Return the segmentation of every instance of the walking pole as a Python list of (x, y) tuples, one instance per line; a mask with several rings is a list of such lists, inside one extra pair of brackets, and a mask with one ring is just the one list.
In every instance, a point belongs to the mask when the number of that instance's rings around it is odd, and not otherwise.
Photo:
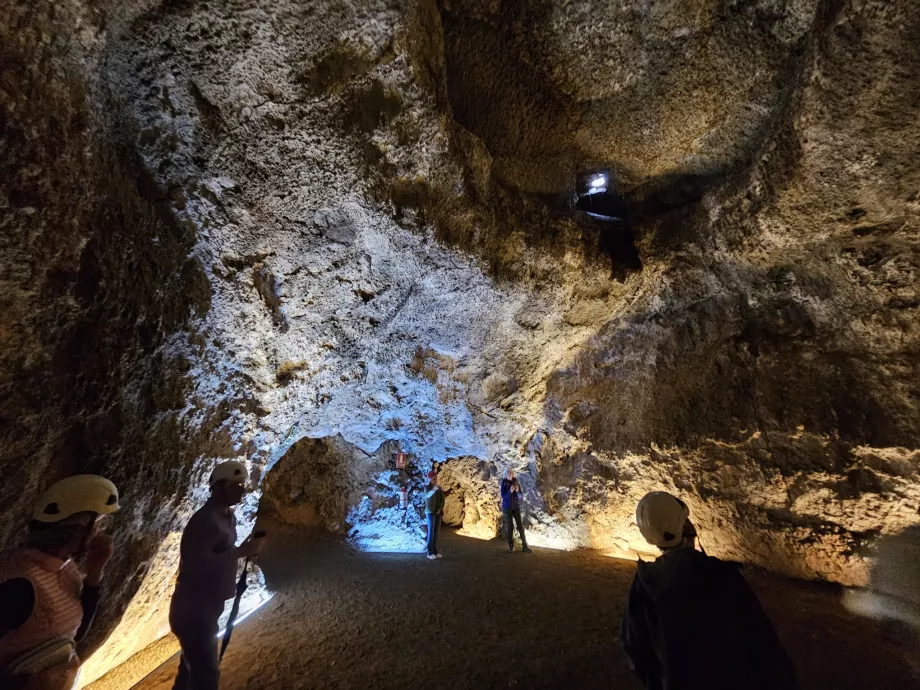
[(219, 657), (219, 661), (221, 661), (229, 643), (234, 627), (234, 623), (239, 613), (240, 606), (242, 597), (248, 586), (247, 580), (248, 568), (250, 558), (246, 557), (243, 570), (236, 587), (236, 595), (231, 609), (229, 618), (221, 645)]

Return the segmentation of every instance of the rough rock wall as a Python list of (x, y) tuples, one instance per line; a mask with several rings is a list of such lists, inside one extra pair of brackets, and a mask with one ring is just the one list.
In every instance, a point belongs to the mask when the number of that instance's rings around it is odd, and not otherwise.
[(223, 439), (184, 421), (186, 363), (172, 355), (170, 336), (183, 330), (189, 319), (210, 309), (210, 287), (195, 258), (188, 256), (195, 244), (195, 228), (176, 221), (136, 157), (132, 140), (124, 138), (119, 101), (113, 100), (101, 75), (108, 32), (129, 21), (141, 7), (101, 4), (26, 2), (9, 4), (0, 17), (0, 216), (3, 240), (0, 250), (0, 458), (0, 543), (5, 548), (17, 544), (38, 494), (55, 479), (77, 472), (99, 472), (112, 478), (121, 489), (123, 510), (112, 523), (117, 552), (108, 568), (106, 597), (83, 655), (96, 648), (122, 619), (132, 634), (117, 641), (117, 663), (163, 634), (162, 623), (143, 631), (147, 602), (157, 600), (175, 574), (175, 552), (170, 537), (189, 514), (184, 499), (193, 481), (192, 469), (197, 459), (232, 452)]
[[(857, 549), (879, 531), (895, 529), (916, 519), (916, 347), (916, 146), (917, 82), (909, 63), (918, 17), (907, 5), (803, 3), (560, 4), (444, 3), (272, 6), (246, 2), (223, 7), (195, 4), (138, 21), (113, 77), (133, 104), (140, 148), (182, 213), (206, 227), (200, 247), (216, 291), (203, 366), (246, 373), (242, 387), (257, 399), (256, 463), (269, 465), (300, 437), (340, 439), (369, 454), (394, 441), (423, 463), (469, 457), (526, 470), (536, 536), (559, 546), (596, 545), (626, 554), (640, 546), (630, 518), (635, 499), (651, 486), (669, 486), (688, 496), (716, 551), (796, 574), (857, 582), (865, 575)], [(564, 209), (574, 172), (599, 162), (611, 167), (630, 210), (641, 269), (617, 270), (622, 257), (603, 246), (606, 229)], [(470, 472), (466, 490), (495, 528), (493, 475)], [(372, 491), (352, 476), (342, 492)]]
[[(419, 544), (418, 492), (425, 469), (437, 462), (451, 491), (451, 514), (471, 536), (490, 537), (498, 526), (497, 477), (509, 465), (522, 472), (534, 543), (560, 547), (593, 546), (626, 556), (643, 547), (631, 518), (637, 498), (651, 488), (670, 488), (688, 499), (709, 551), (795, 575), (857, 583), (866, 576), (859, 550), (877, 535), (916, 522), (920, 504), (917, 395), (920, 58), (920, 8), (910, 2), (794, 0), (633, 2), (454, 0), (315, 2), (236, 0), (116, 6), (104, 37), (74, 65), (96, 86), (89, 101), (112, 117), (111, 134), (140, 160), (140, 172), (109, 175), (87, 168), (78, 175), (104, 187), (137, 174), (179, 251), (149, 274), (156, 290), (108, 279), (78, 297), (98, 322), (127, 329), (104, 339), (113, 353), (82, 379), (122, 397), (120, 429), (97, 466), (122, 472), (147, 522), (124, 535), (150, 544), (123, 561), (136, 567), (161, 545), (117, 637), (144, 640), (161, 632), (175, 554), (174, 532), (201, 494), (186, 495), (210, 457), (248, 457), (257, 475), (274, 466), (264, 485), (273, 509), (290, 518), (339, 530), (364, 548), (414, 548)], [(574, 173), (592, 165), (609, 166), (632, 219), (630, 233), (617, 234), (567, 207)], [(99, 245), (105, 267), (117, 275), (145, 275), (132, 261), (159, 261), (166, 232), (141, 231), (135, 251), (121, 235)], [(177, 315), (142, 330), (135, 316), (119, 322), (113, 300), (133, 289)], [(7, 302), (34, 321), (41, 303), (64, 325), (74, 302), (43, 294)], [(34, 96), (5, 120), (57, 126)], [(36, 223), (17, 211), (21, 253), (3, 264), (22, 265)], [(36, 424), (75, 388), (70, 384), (33, 403)], [(22, 381), (82, 370), (37, 359)], [(114, 641), (95, 662), (95, 675), (128, 653)], [(21, 467), (35, 431), (29, 431), (1, 467)], [(50, 458), (22, 480), (20, 514)], [(391, 453), (410, 452), (413, 471), (396, 475)], [(411, 512), (397, 511), (400, 484), (411, 488)], [(123, 335), (135, 328), (152, 340), (145, 350)], [(55, 353), (88, 352), (55, 339)], [(152, 429), (169, 428), (169, 439), (152, 445)], [(82, 409), (113, 409), (99, 396)], [(65, 222), (79, 204), (60, 202)]]

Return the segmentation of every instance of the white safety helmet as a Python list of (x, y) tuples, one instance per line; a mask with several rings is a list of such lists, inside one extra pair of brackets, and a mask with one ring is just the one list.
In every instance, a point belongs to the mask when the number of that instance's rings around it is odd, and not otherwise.
[(45, 523), (56, 523), (78, 513), (88, 512), (106, 516), (119, 510), (118, 493), (116, 486), (109, 480), (101, 476), (88, 474), (70, 476), (57, 482), (47, 489), (36, 504), (33, 517), (37, 521)]
[(850, 611), (873, 618), (898, 620), (920, 631), (920, 524), (896, 534), (883, 537), (878, 543), (875, 562), (871, 574), (869, 588), (845, 590), (844, 603)]
[(686, 504), (667, 492), (656, 491), (647, 494), (639, 501), (636, 512), (636, 520), (640, 531), (647, 542), (661, 548), (665, 548), (678, 546), (682, 541), (684, 527), (689, 516), (689, 510)]
[(237, 461), (226, 461), (218, 465), (213, 471), (210, 476), (209, 485), (212, 489), (220, 480), (229, 480), (238, 482), (245, 486), (248, 480), (247, 468), (244, 463)]

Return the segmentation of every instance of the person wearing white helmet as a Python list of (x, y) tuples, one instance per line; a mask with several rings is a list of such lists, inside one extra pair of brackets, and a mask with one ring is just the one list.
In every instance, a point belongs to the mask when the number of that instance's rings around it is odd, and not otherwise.
[(696, 550), (697, 532), (689, 518), (689, 509), (683, 501), (666, 492), (651, 492), (641, 499), (636, 510), (637, 525), (644, 539), (662, 551), (662, 555), (650, 563), (640, 561), (626, 603), (621, 633), (622, 644), (634, 670), (647, 689), (656, 690), (705, 688), (709, 690), (794, 690), (798, 687), (794, 669), (758, 599), (739, 571), (739, 564), (725, 562)]
[(246, 465), (235, 460), (218, 464), (210, 476), (210, 498), (191, 518), (183, 533), (181, 541), (179, 574), (170, 609), (170, 626), (181, 644), (181, 659), (173, 690), (217, 690), (220, 676), (217, 641), (218, 620), (223, 611), (226, 600), (234, 597), (239, 559), (258, 555), (261, 541), (251, 536), (237, 547), (236, 521), (232, 507), (242, 502), (248, 482)]
[[(6, 690), (18, 688), (41, 688), (45, 690), (69, 690), (73, 685), (81, 662), (75, 647), (89, 631), (99, 601), (104, 568), (112, 554), (112, 539), (101, 532), (102, 518), (119, 510), (118, 490), (110, 480), (96, 475), (77, 475), (56, 482), (43, 493), (35, 507), (25, 547), (0, 555), (0, 686)], [(83, 574), (73, 561), (85, 558)]]

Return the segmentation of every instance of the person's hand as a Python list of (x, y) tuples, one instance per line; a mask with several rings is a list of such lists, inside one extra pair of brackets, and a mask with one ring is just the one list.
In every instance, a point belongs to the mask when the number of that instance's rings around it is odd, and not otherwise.
[(108, 535), (99, 533), (93, 536), (87, 545), (86, 560), (86, 583), (91, 586), (98, 586), (101, 582), (104, 569), (113, 552), (113, 543), (112, 538)]
[(261, 550), (264, 539), (260, 538), (254, 538), (250, 535), (238, 548), (238, 554), (240, 557), (249, 558), (258, 556)]

